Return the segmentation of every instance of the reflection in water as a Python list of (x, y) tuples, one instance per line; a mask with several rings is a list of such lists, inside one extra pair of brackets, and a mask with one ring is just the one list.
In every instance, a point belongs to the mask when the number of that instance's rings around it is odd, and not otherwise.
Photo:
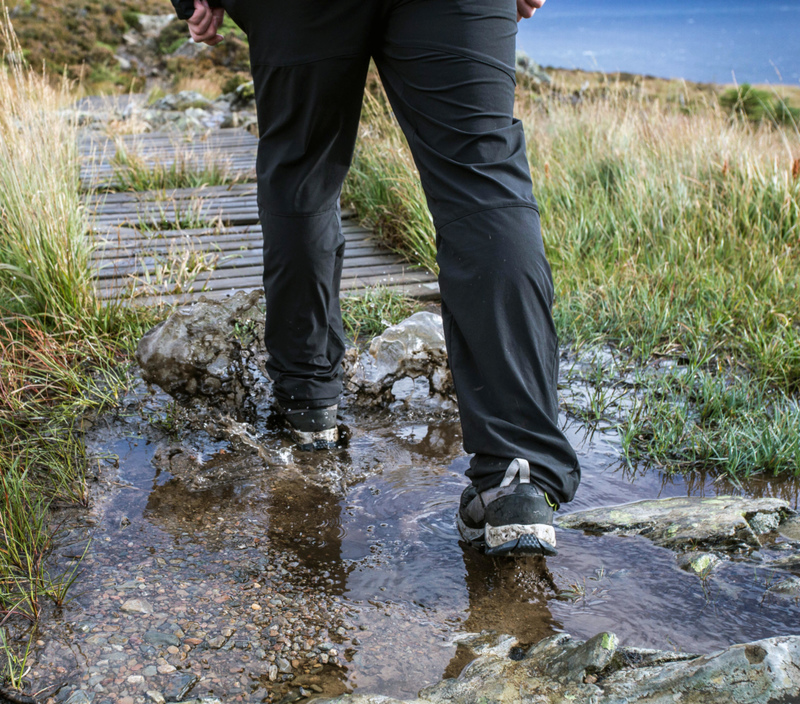
[[(461, 634), (495, 629), (530, 644), (561, 630), (582, 638), (613, 629), (627, 645), (708, 651), (733, 643), (796, 630), (800, 604), (763, 599), (765, 584), (775, 577), (745, 562), (724, 564), (705, 583), (677, 568), (674, 554), (643, 540), (558, 531), (559, 557), (513, 561), (489, 558), (460, 545), (454, 518), (468, 460), (461, 451), (459, 423), (448, 419), (345, 411), (345, 421), (353, 429), (348, 448), (329, 455), (290, 452), (277, 430), (260, 439), (288, 457), (284, 464), (266, 467), (259, 457), (223, 443), (209, 443), (202, 467), (207, 486), (192, 481), (193, 457), (173, 455), (168, 465), (153, 463), (155, 445), (128, 445), (116, 427), (95, 446), (120, 455), (119, 483), (107, 486), (107, 499), (96, 506), (98, 529), (83, 579), (86, 590), (65, 613), (65, 631), (77, 633), (86, 672), (109, 657), (114, 646), (146, 666), (159, 655), (141, 639), (146, 628), (171, 633), (180, 626), (195, 643), (186, 661), (202, 679), (191, 695), (224, 694), (225, 702), (277, 701), (298, 685), (320, 687), (331, 696), (350, 688), (408, 698), (443, 676), (456, 676), (472, 656), (454, 643)], [(635, 472), (620, 466), (617, 440), (599, 433), (586, 437), (574, 423), (565, 428), (579, 449), (585, 481), (569, 511), (656, 497), (733, 494), (780, 496), (797, 507), (799, 479), (755, 478), (737, 486), (707, 474), (665, 476), (654, 469)], [(156, 616), (120, 616), (120, 605), (134, 595), (150, 601)], [(112, 669), (102, 683), (111, 698), (124, 697)], [(92, 624), (90, 632), (77, 631), (79, 622)], [(283, 672), (270, 671), (284, 657)]]
[(341, 560), (341, 546), (342, 536), (339, 498), (326, 489), (309, 484), (298, 477), (276, 480), (272, 488), (268, 537), (272, 546), (287, 549), (295, 554), (301, 566), (308, 572), (318, 574), (322, 577), (325, 590), (328, 594), (339, 595), (344, 594), (348, 575), (353, 567)]
[(558, 590), (544, 558), (534, 557), (516, 560), (487, 557), (470, 548), (465, 546), (463, 556), (466, 572), (465, 580), (468, 594), (468, 613), (464, 626), (469, 633), (490, 630), (514, 636), (526, 644), (532, 644), (562, 629), (552, 616), (548, 607), (548, 600), (554, 597)]

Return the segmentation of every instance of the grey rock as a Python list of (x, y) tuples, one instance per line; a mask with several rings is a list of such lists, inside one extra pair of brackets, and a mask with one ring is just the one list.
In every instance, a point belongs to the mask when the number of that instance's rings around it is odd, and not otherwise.
[(765, 525), (779, 525), (794, 515), (787, 502), (772, 498), (752, 499), (739, 497), (687, 498), (674, 498), (642, 501), (616, 506), (572, 513), (558, 519), (558, 526), (592, 532), (625, 535), (641, 535), (660, 546), (679, 551), (703, 549), (730, 552), (748, 552), (761, 546), (757, 532), (753, 527), (754, 522), (759, 530)]
[(168, 702), (176, 702), (184, 700), (187, 695), (198, 681), (198, 677), (191, 673), (174, 672), (161, 678), (160, 689), (167, 703)]
[(153, 104), (153, 108), (164, 111), (184, 111), (193, 108), (207, 108), (211, 106), (211, 101), (201, 94), (194, 91), (181, 91), (174, 94), (169, 94), (158, 100)]
[[(210, 301), (203, 298), (192, 304), (174, 311), (167, 319), (146, 333), (138, 344), (136, 356), (146, 382), (155, 384), (181, 402), (188, 402), (196, 398), (203, 398), (214, 405), (240, 408), (253, 382), (243, 378), (244, 358), (250, 353), (246, 344), (237, 335), (237, 324), (250, 323), (258, 327), (262, 314), (257, 307), (262, 295), (259, 290), (250, 293), (240, 292), (222, 301)], [(256, 346), (263, 335), (256, 331), (252, 337)]]
[(208, 647), (214, 649), (219, 649), (224, 646), (227, 639), (225, 636), (216, 636), (211, 638), (207, 640)]
[(154, 630), (150, 630), (144, 633), (144, 641), (155, 646), (161, 646), (165, 647), (172, 646), (179, 646), (181, 642), (179, 638), (171, 634), (161, 632)]
[(791, 540), (800, 541), (800, 517), (794, 517), (784, 522), (779, 526), (778, 531), (782, 536)]
[[(425, 395), (431, 394), (441, 402), (440, 406), (454, 408), (454, 391), (447, 361), (442, 320), (441, 316), (428, 312), (418, 312), (397, 325), (390, 327), (372, 341), (368, 350), (359, 357), (346, 371), (349, 377), (348, 388), (363, 401), (388, 404), (396, 400), (408, 400), (418, 387), (415, 380), (423, 380), (427, 382)], [(402, 386), (406, 380), (411, 380), (410, 393), (403, 397)]]
[(776, 583), (771, 585), (767, 590), (768, 593), (789, 598), (800, 598), (800, 577), (792, 576), (781, 580)]
[(181, 57), (191, 59), (195, 58), (209, 49), (209, 45), (202, 43), (195, 43), (191, 38), (186, 41), (168, 56), (173, 57)]
[(148, 690), (147, 694), (151, 701), (152, 701), (156, 704), (165, 704), (165, 699), (163, 695), (159, 692), (155, 690)]
[(552, 83), (552, 77), (542, 69), (542, 67), (523, 51), (517, 51), (516, 56), (516, 71), (531, 79), (536, 84), (544, 84), (548, 85)]
[[(796, 701), (800, 683), (800, 636), (784, 636), (739, 645), (705, 656), (621, 647), (613, 634), (602, 633), (585, 642), (575, 640), (566, 634), (559, 634), (543, 640), (518, 657), (519, 645), (513, 638), (482, 635), (461, 641), (469, 648), (477, 645), (476, 659), (455, 679), (449, 679), (421, 691), (414, 704), (465, 704), (473, 702), (551, 704), (569, 701), (599, 704), (631, 704), (636, 701), (651, 704), (728, 704), (761, 704)], [(382, 696), (361, 694), (353, 696), (347, 695), (323, 701), (353, 704), (397, 704), (397, 700)]]
[(165, 28), (175, 19), (175, 15), (171, 13), (169, 14), (157, 15), (139, 14), (137, 18), (138, 20), (139, 29), (143, 36), (149, 39), (157, 37), (161, 32)]
[(125, 601), (120, 607), (122, 611), (129, 613), (152, 614), (153, 612), (153, 607), (147, 600), (139, 598), (133, 598)]
[(91, 704), (95, 696), (94, 692), (87, 692), (84, 690), (76, 690), (66, 700), (65, 704)]
[(280, 657), (276, 659), (276, 664), (278, 669), (281, 673), (288, 674), (292, 672), (292, 667), (290, 662), (284, 658)]
[(718, 556), (711, 553), (703, 552), (697, 552), (691, 551), (678, 556), (678, 564), (680, 568), (697, 576), (703, 578), (707, 576), (720, 564), (721, 560)]
[(254, 104), (255, 98), (254, 81), (241, 84), (237, 87), (232, 98), (231, 105), (235, 110), (239, 110), (250, 105)]
[(125, 71), (129, 71), (132, 67), (132, 62), (127, 58), (118, 54), (113, 57), (117, 60), (120, 70)]

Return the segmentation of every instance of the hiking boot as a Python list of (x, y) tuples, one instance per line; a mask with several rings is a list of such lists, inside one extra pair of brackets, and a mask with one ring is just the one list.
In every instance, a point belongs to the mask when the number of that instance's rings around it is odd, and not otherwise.
[(298, 449), (306, 451), (333, 449), (337, 446), (339, 437), (336, 421), (338, 406), (333, 406), (322, 408), (289, 410), (281, 409)]
[(457, 522), (459, 531), (463, 539), (474, 547), (492, 556), (514, 556), (543, 555), (552, 556), (557, 554), (553, 517), (558, 505), (530, 481), (530, 467), (528, 461), (523, 459), (515, 459), (510, 462), (502, 482), (498, 487), (479, 492), (471, 485), (462, 493)]

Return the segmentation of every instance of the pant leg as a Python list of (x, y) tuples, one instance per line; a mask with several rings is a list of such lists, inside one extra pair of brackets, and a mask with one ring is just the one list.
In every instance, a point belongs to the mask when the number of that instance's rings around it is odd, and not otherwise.
[(267, 306), (265, 341), (270, 356), (266, 367), (274, 382), (274, 395), (286, 408), (321, 407), (337, 403), (342, 390), (342, 363), (345, 345), (339, 302), (339, 287), (345, 246), (338, 203), (341, 186), (350, 163), (358, 126), (369, 55), (367, 40), (370, 15), (358, 0), (346, 0), (332, 3), (315, 0), (296, 2), (224, 0), (227, 11), (249, 36), (260, 135), (257, 166), (259, 212), (264, 239), (264, 284)]
[(576, 455), (559, 428), (557, 391), (558, 343), (551, 314), (553, 286), (540, 232), (538, 208), (533, 197), (521, 124), (514, 117), (516, 10), (514, 0), (394, 0), (376, 61), (392, 105), (411, 146), (437, 230), (439, 276), (447, 347), (459, 403), (465, 450), (477, 456), (468, 474), (480, 491), (499, 484), (509, 458), (528, 458), (535, 481), (561, 503), (571, 500), (579, 483), (580, 470)]

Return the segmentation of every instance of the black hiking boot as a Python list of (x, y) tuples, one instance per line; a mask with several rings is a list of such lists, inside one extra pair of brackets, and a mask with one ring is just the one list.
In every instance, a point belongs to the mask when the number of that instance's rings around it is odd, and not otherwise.
[(334, 449), (337, 445), (339, 437), (336, 422), (338, 406), (333, 406), (322, 408), (289, 410), (281, 409), (294, 440), (300, 450), (308, 451)]
[(557, 554), (553, 517), (558, 505), (536, 486), (530, 483), (530, 467), (526, 459), (515, 459), (510, 462), (503, 480), (499, 486), (479, 493), (471, 484), (462, 494), (457, 520), (458, 528), (463, 539), (474, 547), (492, 556), (518, 556), (541, 555), (552, 556)]

